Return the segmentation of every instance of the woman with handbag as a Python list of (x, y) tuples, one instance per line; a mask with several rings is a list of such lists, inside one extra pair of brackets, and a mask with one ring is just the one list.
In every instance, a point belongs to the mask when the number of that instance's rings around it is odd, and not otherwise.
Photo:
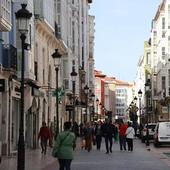
[(128, 122), (128, 128), (126, 130), (126, 138), (128, 146), (128, 151), (131, 151), (132, 153), (133, 149), (133, 141), (135, 134), (134, 128), (132, 126), (131, 122)]
[(74, 157), (73, 156), (73, 148), (75, 145), (75, 135), (74, 133), (70, 131), (71, 126), (71, 122), (65, 122), (64, 125), (64, 131), (59, 133), (53, 149), (52, 154), (54, 157), (58, 158), (59, 166), (59, 170), (71, 170), (71, 163)]

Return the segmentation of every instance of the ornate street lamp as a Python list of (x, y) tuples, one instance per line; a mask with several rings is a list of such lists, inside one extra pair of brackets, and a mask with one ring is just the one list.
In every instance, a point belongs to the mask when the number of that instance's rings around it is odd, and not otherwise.
[(87, 115), (88, 101), (88, 97), (89, 87), (87, 85), (84, 87), (84, 91), (86, 95), (86, 111), (85, 118), (85, 122), (87, 122)]
[(135, 103), (137, 101), (137, 97), (135, 95), (134, 99)]
[(96, 109), (97, 115), (97, 119), (99, 119), (98, 111), (99, 99), (97, 97), (96, 102)]
[(77, 74), (75, 71), (75, 69), (73, 66), (72, 71), (70, 74), (72, 79), (72, 84), (73, 98), (73, 107), (72, 120), (73, 124), (75, 121), (75, 85)]
[(21, 4), (21, 6), (22, 8), (15, 13), (16, 18), (18, 23), (18, 31), (19, 31), (21, 35), (20, 35), (22, 51), (21, 69), (21, 84), (20, 88), (21, 94), (20, 111), (20, 120), (19, 137), (18, 146), (17, 163), (17, 170), (24, 170), (25, 168), (25, 149), (24, 132), (24, 78), (25, 62), (24, 49), (25, 45), (26, 35), (28, 32), (29, 25), (29, 21), (32, 16), (32, 12), (31, 14), (26, 8), (27, 4)]
[(99, 106), (100, 110), (100, 121), (102, 117), (102, 103), (100, 102), (99, 104), (100, 108)]
[(142, 118), (141, 107), (141, 103), (142, 93), (141, 88), (138, 92), (139, 104), (139, 114), (140, 120), (140, 124), (142, 124)]
[(59, 103), (58, 88), (58, 76), (59, 68), (61, 61), (61, 56), (62, 56), (58, 51), (58, 49), (55, 49), (55, 51), (52, 55), (52, 57), (54, 60), (54, 65), (56, 73), (56, 88), (55, 92), (56, 100), (56, 125), (55, 140), (57, 136), (57, 135), (59, 132)]
[[(92, 117), (93, 122), (94, 120), (94, 104), (95, 94), (93, 92), (90, 96), (90, 97), (92, 101), (92, 111), (91, 109)], [(91, 119), (91, 114), (90, 117)]]
[(149, 114), (148, 116), (149, 112), (149, 93), (148, 95), (150, 88), (150, 79), (147, 79), (146, 83), (145, 84), (146, 101), (146, 115), (147, 113), (146, 121), (147, 125), (146, 140), (146, 146), (149, 146), (150, 145), (149, 140), (149, 132), (148, 125), (149, 119), (148, 121), (149, 117)]

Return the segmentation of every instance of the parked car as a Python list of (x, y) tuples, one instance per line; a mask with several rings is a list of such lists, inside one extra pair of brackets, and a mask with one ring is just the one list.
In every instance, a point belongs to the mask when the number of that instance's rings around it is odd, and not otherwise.
[(147, 123), (149, 124), (145, 124), (143, 130), (141, 132), (141, 139), (142, 143), (144, 143), (146, 139), (147, 135), (147, 129), (148, 127), (149, 134), (148, 138), (149, 136), (149, 140), (153, 139), (154, 134), (156, 125), (156, 123)]
[(162, 144), (170, 144), (170, 122), (158, 122), (155, 129), (154, 138), (154, 145), (157, 147), (161, 145)]

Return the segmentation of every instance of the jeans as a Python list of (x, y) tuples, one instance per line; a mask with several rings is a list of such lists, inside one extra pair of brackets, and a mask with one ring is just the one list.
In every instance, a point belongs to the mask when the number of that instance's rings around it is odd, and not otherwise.
[(96, 138), (96, 145), (98, 150), (100, 150), (101, 145), (102, 137), (101, 135), (97, 135)]
[(71, 161), (73, 160), (67, 159), (58, 159), (60, 168), (58, 169), (61, 170), (71, 170)]
[(47, 139), (42, 138), (41, 141), (41, 143), (42, 153), (46, 154), (47, 146)]
[(126, 150), (126, 137), (124, 136), (119, 136), (119, 138), (120, 150), (124, 150), (122, 149)]
[[(106, 137), (105, 135), (105, 143), (106, 147), (106, 151), (108, 154), (110, 149), (110, 152), (112, 152), (112, 148), (113, 140), (111, 135), (107, 135)], [(109, 145), (110, 143), (110, 147)]]
[(129, 151), (133, 151), (133, 139), (127, 138), (128, 150)]

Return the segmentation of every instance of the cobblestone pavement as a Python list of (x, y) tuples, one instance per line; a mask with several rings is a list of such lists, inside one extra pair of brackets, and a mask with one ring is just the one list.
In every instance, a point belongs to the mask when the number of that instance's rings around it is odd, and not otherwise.
[[(113, 153), (105, 154), (105, 147), (103, 142), (102, 147), (100, 151), (97, 151), (93, 145), (93, 151), (89, 152), (80, 149), (80, 141), (78, 140), (76, 149), (75, 154), (75, 158), (72, 163), (72, 170), (145, 170), (170, 170), (170, 157), (163, 153), (170, 153), (170, 147), (165, 147), (155, 148), (151, 143), (151, 151), (147, 151), (147, 150), (144, 144), (139, 141), (141, 140), (135, 139), (134, 142), (134, 152), (120, 151), (119, 148), (119, 144), (113, 144)], [(42, 155), (39, 150), (34, 150), (26, 151), (25, 170), (58, 170), (58, 163), (56, 159), (51, 156), (51, 149), (49, 149), (46, 155)], [(16, 170), (16, 156), (9, 158), (3, 158), (2, 162), (0, 165), (0, 170)]]

